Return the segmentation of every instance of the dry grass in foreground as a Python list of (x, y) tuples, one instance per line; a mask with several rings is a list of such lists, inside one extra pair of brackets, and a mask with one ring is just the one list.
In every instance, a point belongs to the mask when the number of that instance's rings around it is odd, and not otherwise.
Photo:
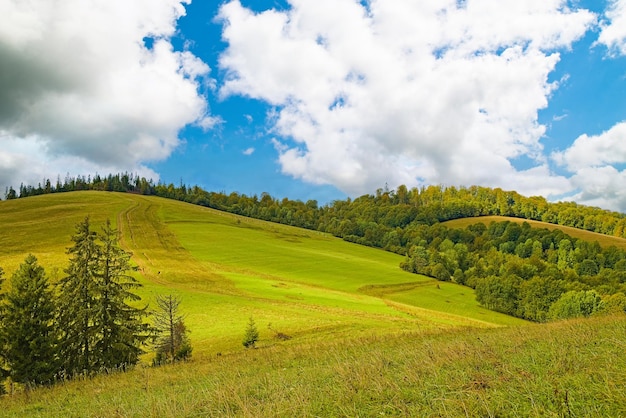
[(384, 335), (297, 346), (276, 344), (270, 347), (160, 368), (139, 368), (131, 372), (66, 383), (4, 398), (0, 414), (4, 416), (43, 417), (111, 417), (272, 416), (283, 417), (306, 416), (465, 416), (506, 417), (532, 416), (591, 417), (626, 416), (626, 317), (622, 315), (539, 325), (493, 329), (460, 329), (429, 334)]

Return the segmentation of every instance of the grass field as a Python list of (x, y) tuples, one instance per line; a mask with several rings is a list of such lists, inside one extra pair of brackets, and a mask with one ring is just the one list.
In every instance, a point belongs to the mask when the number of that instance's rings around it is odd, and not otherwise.
[(9, 275), (28, 253), (33, 253), (55, 281), (61, 276), (67, 263), (66, 248), (70, 246), (75, 224), (89, 214), (96, 230), (109, 217), (121, 231), (121, 244), (133, 254), (133, 261), (139, 266), (138, 277), (144, 286), (140, 292), (146, 303), (152, 301), (157, 294), (173, 292), (181, 296), (196, 356), (212, 356), (216, 353), (243, 350), (240, 342), (249, 316), (254, 318), (261, 332), (261, 345), (275, 334), (267, 326), (293, 337), (287, 344), (326, 339), (333, 335), (353, 336), (392, 332), (445, 329), (458, 326), (489, 327), (524, 323), (519, 320), (478, 307), (471, 289), (447, 283), (439, 286), (433, 279), (404, 272), (398, 266), (403, 257), (383, 251), (349, 243), (322, 233), (260, 221), (166, 199), (128, 194), (93, 192), (76, 192), (0, 202), (0, 264)]
[(474, 217), (459, 219), (443, 222), (442, 224), (452, 228), (465, 228), (470, 225), (478, 223), (482, 223), (488, 226), (492, 222), (501, 222), (506, 221), (515, 222), (520, 224), (526, 222), (533, 228), (545, 228), (549, 230), (560, 230), (571, 237), (591, 242), (596, 241), (603, 247), (614, 246), (622, 249), (626, 249), (626, 239), (570, 227), (543, 222), (510, 217), (498, 216), (485, 216), (483, 217)]
[(259, 417), (378, 417), (382, 416), (443, 417), (626, 417), (626, 357), (622, 355), (626, 344), (626, 315), (538, 325), (532, 324), (519, 327), (455, 329), (433, 332), (417, 332), (353, 338), (335, 338), (310, 344), (286, 345), (282, 344), (159, 368), (139, 367), (125, 374), (102, 375), (86, 381), (70, 381), (52, 387), (6, 397), (1, 400), (0, 417), (210, 417), (214, 416)]
[[(260, 221), (156, 197), (96, 192), (76, 192), (0, 202), (0, 264), (9, 276), (29, 252), (35, 254), (54, 281), (63, 275), (74, 226), (88, 214), (97, 228), (109, 217), (120, 228), (122, 245), (133, 254), (144, 303), (153, 301), (157, 294), (175, 293), (181, 296), (194, 351), (191, 362), (151, 369), (145, 362), (129, 372), (67, 382), (1, 398), (0, 416), (45, 417), (340, 416), (626, 416), (626, 361), (622, 354), (626, 344), (626, 317), (601, 317), (588, 320), (536, 325), (480, 308), (471, 289), (404, 272), (398, 267), (402, 256), (349, 243), (324, 234)], [(261, 336), (258, 350), (244, 350), (241, 341), (249, 316), (255, 317)], [(286, 341), (275, 338), (278, 331), (293, 338)]]

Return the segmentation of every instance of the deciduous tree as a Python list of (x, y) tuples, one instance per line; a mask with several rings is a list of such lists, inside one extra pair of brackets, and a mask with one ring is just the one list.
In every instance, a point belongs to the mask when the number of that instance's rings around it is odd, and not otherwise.
[(188, 332), (184, 323), (184, 316), (179, 312), (179, 308), (181, 301), (179, 297), (171, 294), (163, 296), (157, 296), (156, 300), (157, 308), (153, 315), (156, 335), (156, 357), (153, 363), (158, 364), (188, 359), (191, 355), (192, 350), (187, 333)]

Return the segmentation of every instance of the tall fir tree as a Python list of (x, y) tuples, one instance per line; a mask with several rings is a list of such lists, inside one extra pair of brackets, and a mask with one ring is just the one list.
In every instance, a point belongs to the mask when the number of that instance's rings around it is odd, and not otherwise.
[(76, 374), (90, 374), (97, 370), (96, 354), (93, 352), (96, 341), (96, 334), (95, 319), (97, 315), (97, 278), (99, 255), (99, 247), (97, 241), (97, 234), (91, 229), (88, 215), (83, 221), (76, 225), (76, 231), (72, 239), (75, 244), (66, 251), (70, 254), (69, 267), (65, 270), (66, 276), (60, 280), (59, 303), (60, 307), (59, 326), (63, 333), (61, 344), (61, 357), (64, 363), (63, 369), (68, 378)]
[(117, 230), (113, 229), (108, 219), (99, 237), (101, 242), (99, 265), (99, 269), (96, 275), (98, 296), (96, 316), (94, 320), (97, 338), (95, 348), (98, 359), (98, 365), (100, 369), (117, 369), (136, 364), (139, 360), (139, 356), (143, 351), (140, 346), (146, 341), (150, 334), (149, 324), (142, 322), (147, 313), (145, 308), (138, 308), (126, 303), (142, 299), (132, 291), (141, 286), (129, 273), (136, 269), (130, 263), (131, 254), (125, 251), (118, 245)]
[(9, 370), (9, 374), (13, 381), (29, 385), (36, 384), (47, 384), (52, 382), (58, 370), (57, 346), (58, 336), (55, 320), (55, 300), (43, 267), (39, 266), (35, 256), (29, 254), (11, 278), (11, 287), (6, 296), (6, 305), (4, 311), (4, 326), (2, 330), (6, 360)]
[(146, 308), (138, 308), (126, 303), (140, 300), (139, 296), (131, 292), (141, 285), (129, 274), (134, 270), (130, 262), (131, 254), (123, 250), (118, 244), (116, 231), (108, 219), (100, 235), (91, 230), (89, 216), (76, 226), (76, 233), (72, 238), (75, 245), (67, 250), (71, 257), (66, 277), (60, 281), (60, 299), (63, 309), (59, 321), (64, 333), (62, 341), (64, 370), (70, 377), (76, 374), (91, 374), (98, 371), (120, 369), (136, 364), (142, 351), (141, 346), (150, 334), (149, 325), (142, 321), (146, 314)]

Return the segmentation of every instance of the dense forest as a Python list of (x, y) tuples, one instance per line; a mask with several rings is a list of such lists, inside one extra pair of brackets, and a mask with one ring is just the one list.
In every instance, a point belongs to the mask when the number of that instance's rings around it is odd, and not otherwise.
[(461, 229), (449, 229), (440, 222), (469, 217), (497, 215), (541, 221), (626, 238), (626, 215), (570, 202), (549, 203), (544, 197), (525, 197), (515, 192), (476, 186), (462, 188), (435, 186), (408, 189), (404, 184), (393, 190), (379, 188), (374, 195), (365, 195), (355, 199), (337, 200), (321, 207), (316, 201), (278, 200), (266, 193), (249, 197), (238, 193), (208, 192), (197, 186), (162, 184), (131, 174), (125, 173), (105, 176), (58, 178), (54, 184), (46, 179), (36, 187), (20, 185), (19, 192), (10, 187), (5, 194), (7, 200), (41, 194), (81, 190), (117, 191), (165, 197), (255, 218), (326, 232), (348, 241), (380, 248), (407, 256), (401, 267), (408, 271), (426, 275), (445, 281), (452, 281), (475, 288), (478, 301), (487, 308), (534, 321), (543, 321), (554, 318), (589, 315), (602, 310), (626, 308), (626, 252), (615, 247), (603, 248), (598, 244), (572, 238), (560, 231), (532, 228), (527, 223), (503, 222), (487, 226), (480, 223)]

